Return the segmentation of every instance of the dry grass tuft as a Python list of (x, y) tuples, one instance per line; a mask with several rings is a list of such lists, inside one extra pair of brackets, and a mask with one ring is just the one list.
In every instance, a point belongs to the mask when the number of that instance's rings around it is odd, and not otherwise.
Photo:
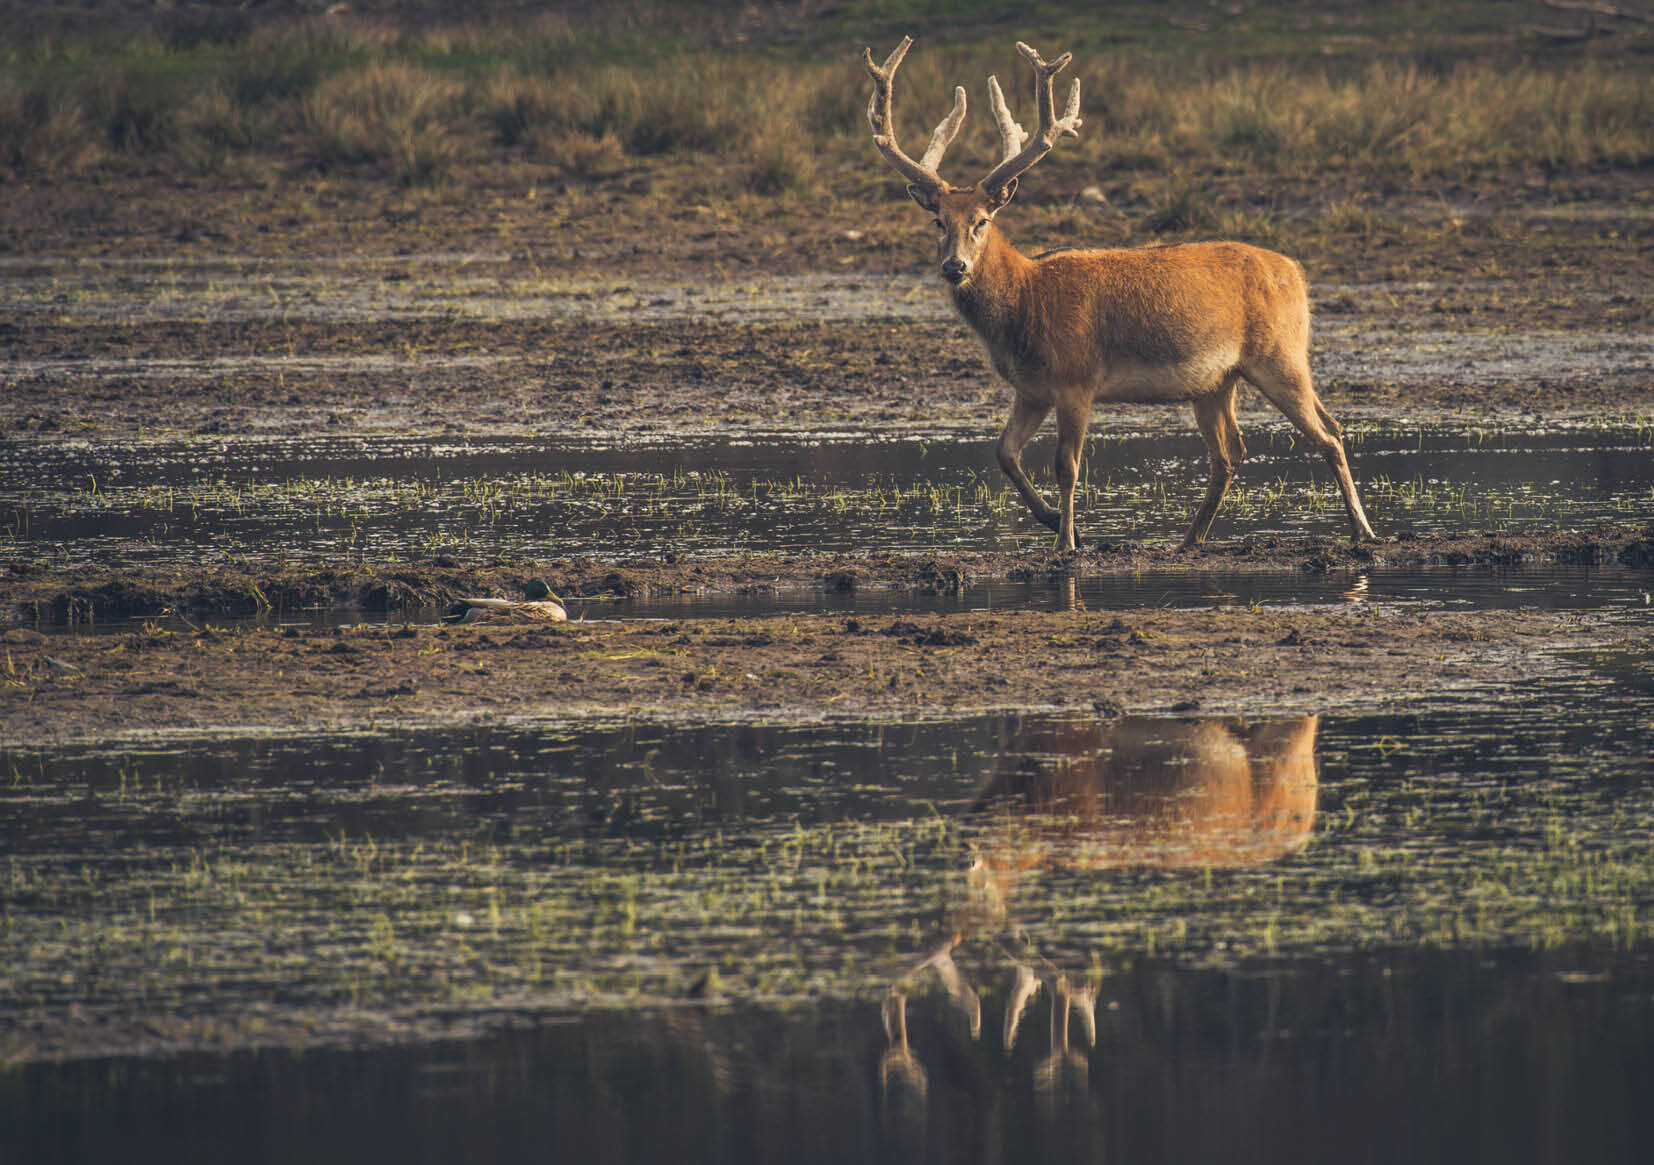
[[(602, 179), (634, 159), (673, 154), (716, 155), (733, 192), (783, 196), (868, 158), (865, 78), (853, 57), (805, 62), (735, 48), (672, 49), (617, 17), (593, 36), (553, 19), (522, 29), (473, 27), (403, 33), (383, 24), (339, 19), (261, 29), (232, 42), (184, 46), (155, 43), (50, 45), (0, 53), (0, 165), (16, 173), (76, 172), (133, 154), (194, 165), (202, 157), (299, 152), (312, 166), (379, 166), (408, 182), (431, 182), (482, 150), (524, 153), (569, 175)], [(1298, 177), (1460, 178), (1519, 165), (1559, 170), (1654, 164), (1654, 90), (1639, 63), (1573, 58), (1506, 68), (1477, 59), (1446, 67), (1391, 57), (1358, 64), (1291, 58), (1231, 64), (1167, 56), (1092, 55), (1075, 66), (1084, 84), (1086, 129), (1047, 163), (1054, 177), (1083, 170), (1089, 183), (1108, 173), (1193, 176), (1155, 208), (1160, 230), (1210, 229), (1222, 214), (1200, 190), (1198, 178), (1242, 169)], [(1030, 89), (996, 39), (994, 46), (937, 46), (904, 64), (898, 115), (904, 140), (914, 149), (949, 106), (954, 83), (968, 84), (976, 111), (948, 159), (963, 175), (981, 172), (998, 150), (992, 119), (982, 115), (982, 82), (997, 71), (1022, 122), (1032, 117)], [(863, 190), (870, 178), (835, 177), (835, 190)]]
[(531, 143), (533, 155), (544, 164), (552, 177), (597, 180), (612, 177), (625, 169), (627, 164), (626, 153), (620, 141), (611, 133), (595, 135), (574, 131), (558, 135), (549, 133), (537, 133)]
[(1330, 202), (1320, 216), (1320, 228), (1328, 234), (1366, 239), (1373, 237), (1385, 228), (1385, 220), (1375, 209), (1355, 199), (1343, 199)]
[(78, 173), (94, 159), (98, 152), (84, 108), (78, 103), (60, 100), (42, 87), (0, 82), (0, 165), (15, 173), (35, 173), (52, 176)]
[(452, 131), (463, 90), (458, 81), (415, 66), (393, 61), (378, 62), (328, 78), (303, 102), (302, 115), (306, 151), (312, 164), (323, 170), (338, 164), (361, 163), (387, 165), (405, 182), (423, 184), (443, 175), (461, 151), (462, 138)]

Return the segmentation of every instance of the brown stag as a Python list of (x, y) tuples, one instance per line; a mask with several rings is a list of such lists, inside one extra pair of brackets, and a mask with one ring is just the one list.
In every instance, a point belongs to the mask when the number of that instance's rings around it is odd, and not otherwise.
[[(1305, 277), (1298, 263), (1278, 253), (1233, 241), (1130, 249), (1065, 250), (1031, 258), (1016, 250), (994, 218), (1012, 200), (1020, 177), (1043, 157), (1061, 135), (1078, 136), (1079, 80), (1074, 80), (1062, 118), (1055, 115), (1052, 78), (1072, 59), (1067, 52), (1049, 64), (1025, 43), (1016, 46), (1034, 68), (1038, 126), (1031, 138), (1012, 117), (996, 79), (988, 79), (989, 96), (1002, 141), (1002, 160), (976, 185), (954, 187), (940, 177), (937, 166), (966, 117), (965, 90), (956, 87), (954, 106), (917, 162), (899, 148), (892, 120), (892, 81), (913, 39), (905, 38), (880, 68), (866, 49), (864, 62), (876, 85), (867, 111), (879, 152), (909, 183), (907, 193), (933, 217), (939, 236), (940, 271), (964, 320), (979, 334), (994, 367), (1012, 386), (1015, 401), (997, 447), (999, 463), (1039, 521), (1057, 532), (1058, 550), (1075, 550), (1074, 494), (1084, 436), (1096, 402), (1191, 403), (1210, 457), (1210, 483), (1182, 544), (1185, 550), (1203, 541), (1245, 451), (1235, 414), (1237, 388), (1243, 379), (1270, 400), (1325, 458), (1339, 482), (1354, 540), (1377, 540), (1359, 500), (1336, 421), (1322, 405), (1312, 385), (1308, 358), (1309, 310)], [(1048, 414), (1055, 411), (1059, 430), (1055, 467), (1061, 505), (1052, 507), (1029, 480), (1020, 463), (1021, 452)]]

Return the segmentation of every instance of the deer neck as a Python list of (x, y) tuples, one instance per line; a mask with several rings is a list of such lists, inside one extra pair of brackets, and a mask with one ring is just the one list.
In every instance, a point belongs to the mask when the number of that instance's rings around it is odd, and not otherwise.
[(1027, 313), (1027, 298), (1034, 262), (1019, 252), (997, 225), (990, 224), (988, 237), (971, 277), (965, 284), (951, 289), (956, 308), (964, 319), (991, 345), (995, 339), (1019, 331)]

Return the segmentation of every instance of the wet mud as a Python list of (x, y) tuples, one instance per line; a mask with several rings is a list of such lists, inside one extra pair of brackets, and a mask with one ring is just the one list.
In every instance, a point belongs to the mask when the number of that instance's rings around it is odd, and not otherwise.
[[(990, 425), (1002, 422), (1006, 398), (931, 274), (923, 219), (904, 203), (693, 207), (600, 184), (550, 208), (537, 199), (533, 168), (476, 171), (462, 187), (399, 194), (350, 176), (261, 190), (196, 181), (184, 193), (137, 175), (90, 185), (44, 181), (11, 186), (0, 226), (0, 339), (8, 353), (0, 430), (70, 434), (282, 432), (296, 427), (387, 432), (626, 431), (825, 424)], [(1475, 417), (1496, 409), (1543, 417), (1646, 413), (1651, 369), (1646, 176), (1627, 171), (1524, 186), (1494, 179), (1464, 189), (1391, 191), (1380, 227), (1353, 235), (1318, 230), (1313, 210), (1358, 192), (1280, 180), (1232, 195), (1279, 208), (1282, 238), (1261, 239), (1305, 263), (1316, 300), (1315, 372), (1322, 395), (1338, 416)], [(1159, 240), (1133, 233), (1130, 209), (1060, 215), (1030, 197), (1013, 232), (1030, 253), (1059, 244), (1139, 245)]]
[[(804, 1111), (816, 1068), (899, 1143), (901, 1114), (967, 1125), (1013, 1090), (1048, 1115), (1107, 1096), (1119, 1128), (1158, 1078), (1161, 1128), (1219, 1128), (1188, 1116), (1213, 1065), (1243, 1063), (1293, 1113), (1296, 1083), (1362, 1061), (1342, 1116), (1449, 1063), (1458, 1097), (1509, 1071), (1482, 1129), (1506, 1127), (1509, 1095), (1611, 1089), (1647, 1074), (1649, 973), (1650, 416), (1654, 414), (1645, 174), (1397, 195), (1415, 229), (1273, 240), (1306, 263), (1317, 298), (1315, 371), (1386, 541), (1352, 548), (1303, 454), (1254, 400), (1241, 419), (1256, 454), (1204, 549), (1172, 549), (1203, 470), (1186, 415), (1129, 409), (1100, 426), (1078, 554), (1060, 557), (1005, 492), (990, 451), (1007, 399), (927, 275), (922, 225), (900, 206), (770, 207), (750, 219), (598, 187), (548, 210), (525, 171), (486, 172), (466, 191), (386, 192), (344, 176), (307, 191), (129, 177), (8, 187), (0, 241), (0, 833), (9, 848), (0, 953), (0, 1090), (86, 1117), (112, 1094), (198, 1102), (206, 1079), (287, 1081), (286, 1048), (352, 1081), (408, 1072), (407, 1094), (498, 1102), (527, 1128), (563, 1079), (617, 1103), (684, 1107), (668, 1125), (692, 1140), (737, 1087)], [(460, 627), (439, 621), (455, 597), (516, 594), (539, 578), (570, 603), (567, 625)], [(1339, 190), (1270, 189), (1288, 229)], [(1027, 249), (1074, 239), (1030, 200)], [(181, 1084), (162, 1077), (193, 1055), (205, 1068)], [(1099, 218), (1105, 241), (1149, 241)], [(1057, 1119), (1009, 1135), (1056, 1136)]]
[(1511, 680), (1553, 668), (1560, 652), (1612, 641), (1654, 650), (1654, 623), (1639, 614), (1520, 611), (1442, 613), (1372, 608), (1349, 610), (978, 612), (929, 617), (778, 617), (739, 619), (596, 621), (519, 629), (401, 625), (312, 632), (295, 630), (138, 630), (64, 639), (17, 628), (7, 633), (0, 715), (8, 739), (41, 743), (153, 734), (566, 719), (621, 709), (675, 717), (921, 714), (934, 709), (1087, 708), (1146, 710), (1402, 706), (1426, 690), (1439, 700), (1473, 692), (1492, 700)]

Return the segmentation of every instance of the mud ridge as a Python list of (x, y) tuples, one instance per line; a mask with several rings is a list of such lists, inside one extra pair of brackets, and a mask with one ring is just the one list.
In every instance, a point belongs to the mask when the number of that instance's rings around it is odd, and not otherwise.
[(179, 632), (150, 627), (101, 635), (50, 636), (17, 627), (5, 633), (0, 735), (24, 748), (185, 733), (193, 737), (275, 731), (368, 731), (387, 726), (439, 727), (489, 723), (554, 722), (619, 712), (669, 718), (803, 720), (838, 715), (907, 717), (1019, 708), (1182, 713), (1267, 708), (1275, 715), (1343, 708), (1387, 709), (1506, 697), (1512, 684), (1569, 668), (1570, 652), (1606, 643), (1645, 653), (1654, 648), (1654, 628), (1616, 616), (1524, 610), (1458, 614), (1359, 608), (1320, 610), (973, 611), (919, 618), (887, 616), (608, 621), (516, 627), (359, 625), (334, 631), (211, 627)]

